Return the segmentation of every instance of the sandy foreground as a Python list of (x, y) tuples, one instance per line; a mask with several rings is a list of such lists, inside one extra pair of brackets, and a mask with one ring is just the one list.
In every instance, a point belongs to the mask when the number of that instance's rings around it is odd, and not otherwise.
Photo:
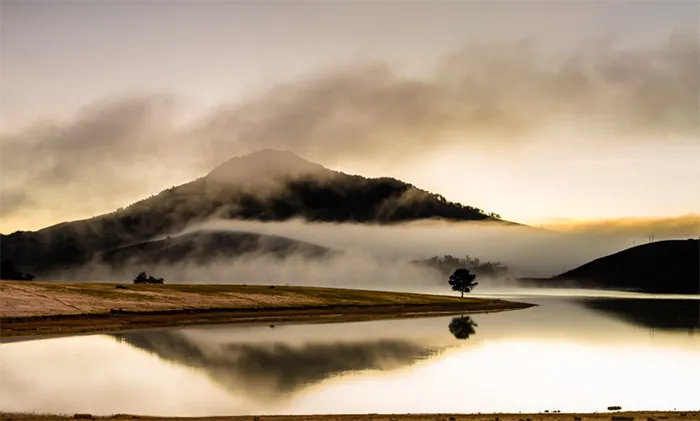
[(0, 414), (0, 420), (34, 421), (80, 419), (115, 420), (132, 420), (137, 419), (155, 421), (171, 420), (176, 421), (556, 421), (700, 421), (700, 412), (630, 411), (631, 412), (573, 413), (503, 414), (375, 414), (353, 415), (312, 415), (290, 416), (242, 416), (186, 418), (134, 416), (122, 414), (104, 417), (92, 416), (88, 414), (77, 414), (61, 416), (54, 415), (22, 414), (4, 413)]
[(247, 323), (325, 322), (468, 313), (523, 309), (533, 305), (515, 302), (436, 295), (291, 286), (239, 285), (141, 285), (127, 284), (0, 281), (0, 339), (44, 335), (62, 335), (157, 327), (185, 326), (194, 324)]

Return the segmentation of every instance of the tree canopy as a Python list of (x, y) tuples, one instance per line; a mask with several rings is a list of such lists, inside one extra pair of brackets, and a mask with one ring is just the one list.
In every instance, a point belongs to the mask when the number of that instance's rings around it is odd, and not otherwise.
[(147, 276), (146, 272), (142, 272), (137, 275), (137, 276), (133, 281), (134, 284), (161, 284), (165, 283), (163, 278), (155, 278), (152, 276)]
[(463, 258), (455, 257), (451, 255), (444, 255), (443, 257), (435, 256), (428, 259), (418, 260), (413, 261), (412, 263), (425, 267), (431, 268), (440, 271), (444, 276), (448, 276), (455, 270), (461, 268), (469, 269), (471, 272), (480, 276), (506, 276), (509, 272), (509, 268), (501, 262), (482, 261), (478, 258), (473, 258), (467, 255)]
[(460, 291), (462, 298), (465, 292), (470, 292), (479, 282), (474, 282), (476, 275), (471, 273), (468, 269), (460, 268), (456, 269), (450, 277), (448, 282), (453, 291)]

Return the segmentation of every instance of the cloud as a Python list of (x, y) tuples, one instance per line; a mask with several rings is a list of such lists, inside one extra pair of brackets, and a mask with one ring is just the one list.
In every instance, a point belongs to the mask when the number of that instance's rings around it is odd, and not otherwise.
[(3, 213), (13, 213), (17, 210), (20, 210), (24, 208), (34, 206), (35, 204), (34, 200), (31, 199), (29, 193), (20, 189), (13, 189), (5, 193), (2, 194), (2, 203), (1, 208)]
[(581, 234), (608, 235), (634, 237), (639, 241), (645, 239), (652, 234), (656, 240), (675, 238), (700, 237), (700, 214), (690, 214), (677, 217), (639, 218), (612, 219), (591, 221), (557, 220), (544, 224), (546, 228), (562, 232)]
[(442, 59), (428, 77), (408, 76), (382, 62), (360, 63), (342, 66), (283, 83), (246, 100), (222, 105), (185, 127), (178, 124), (177, 100), (168, 95), (146, 95), (100, 101), (89, 106), (70, 121), (39, 125), (20, 132), (2, 134), (0, 200), (4, 218), (16, 218), (29, 208), (57, 208), (56, 214), (89, 215), (205, 174), (215, 165), (233, 156), (264, 148), (290, 149), (310, 159), (334, 166), (346, 159), (408, 161), (458, 143), (475, 147), (510, 149), (550, 126), (565, 125), (587, 135), (628, 141), (653, 138), (660, 144), (679, 139), (697, 140), (700, 124), (698, 80), (700, 58), (698, 33), (674, 33), (662, 45), (634, 49), (599, 43), (553, 54), (534, 42), (471, 45)]
[(106, 202), (110, 205), (124, 204), (119, 200), (132, 193), (154, 188), (162, 182), (161, 176), (168, 170), (162, 166), (168, 161), (159, 161), (160, 152), (168, 145), (164, 141), (172, 120), (173, 101), (165, 97), (137, 97), (96, 103), (86, 108), (71, 122), (52, 125), (39, 125), (19, 134), (3, 135), (0, 150), (0, 166), (2, 173), (0, 184), (0, 205), (5, 217), (34, 208), (53, 208), (57, 214), (64, 210), (97, 208)]
[[(567, 233), (490, 223), (427, 221), (391, 225), (314, 223), (299, 220), (281, 222), (234, 221), (209, 221), (189, 228), (185, 233), (212, 230), (223, 232), (248, 232), (277, 235), (326, 247), (338, 252), (331, 255), (311, 257), (293, 252), (282, 258), (264, 252), (210, 259), (205, 262), (183, 257), (174, 262), (127, 261), (115, 266), (106, 266), (97, 261), (80, 268), (42, 273), (42, 279), (63, 280), (88, 279), (92, 281), (129, 282), (143, 270), (157, 277), (164, 277), (168, 283), (203, 283), (282, 284), (401, 290), (447, 293), (446, 279), (440, 272), (413, 264), (413, 260), (448, 255), (462, 258), (467, 255), (482, 261), (502, 262), (511, 270), (508, 274), (490, 278), (480, 275), (478, 293), (516, 286), (515, 277), (548, 277), (565, 272), (597, 258), (647, 242), (650, 228), (639, 221), (635, 222), (632, 230), (604, 229), (583, 226)], [(699, 234), (700, 227), (692, 224), (693, 217), (664, 221), (669, 230), (656, 229), (655, 240), (695, 237)], [(661, 227), (654, 219), (651, 226)]]

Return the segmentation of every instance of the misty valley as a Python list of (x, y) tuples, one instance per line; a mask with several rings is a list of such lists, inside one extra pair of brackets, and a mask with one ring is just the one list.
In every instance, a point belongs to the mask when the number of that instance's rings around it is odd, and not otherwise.
[[(21, 231), (0, 235), (0, 250), (3, 262), (2, 279), (23, 279), (28, 273), (34, 280), (108, 282), (129, 282), (139, 272), (154, 273), (172, 283), (273, 283), (298, 285), (347, 286), (375, 289), (432, 287), (443, 284), (451, 271), (464, 266), (478, 275), (482, 286), (580, 287), (658, 293), (700, 293), (700, 216), (691, 216), (667, 223), (594, 227), (577, 231), (561, 232), (506, 221), (496, 213), (461, 204), (393, 178), (368, 178), (331, 170), (288, 151), (264, 150), (227, 160), (203, 177), (112, 212), (87, 219), (61, 223), (36, 231)], [(650, 241), (649, 230), (655, 232), (654, 241)]]

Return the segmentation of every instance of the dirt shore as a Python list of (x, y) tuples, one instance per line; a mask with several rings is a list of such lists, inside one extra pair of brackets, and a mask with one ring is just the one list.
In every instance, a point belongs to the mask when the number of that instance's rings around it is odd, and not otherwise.
[(520, 309), (533, 306), (525, 303), (435, 295), (308, 287), (248, 285), (148, 285), (88, 283), (0, 281), (0, 335), (1, 339), (42, 335), (62, 335), (154, 327), (185, 326), (195, 324), (242, 323), (326, 322), (484, 312)]
[(696, 421), (700, 421), (700, 412), (634, 411), (627, 412), (573, 413), (500, 414), (374, 414), (352, 415), (311, 415), (289, 416), (239, 416), (184, 418), (176, 417), (154, 417), (127, 415), (116, 415), (103, 417), (93, 416), (88, 414), (58, 415), (23, 414), (7, 413), (0, 414), (0, 420), (29, 421), (67, 420), (72, 419), (121, 420), (132, 420), (137, 419), (151, 421), (163, 421), (167, 420), (180, 421), (570, 421)]

